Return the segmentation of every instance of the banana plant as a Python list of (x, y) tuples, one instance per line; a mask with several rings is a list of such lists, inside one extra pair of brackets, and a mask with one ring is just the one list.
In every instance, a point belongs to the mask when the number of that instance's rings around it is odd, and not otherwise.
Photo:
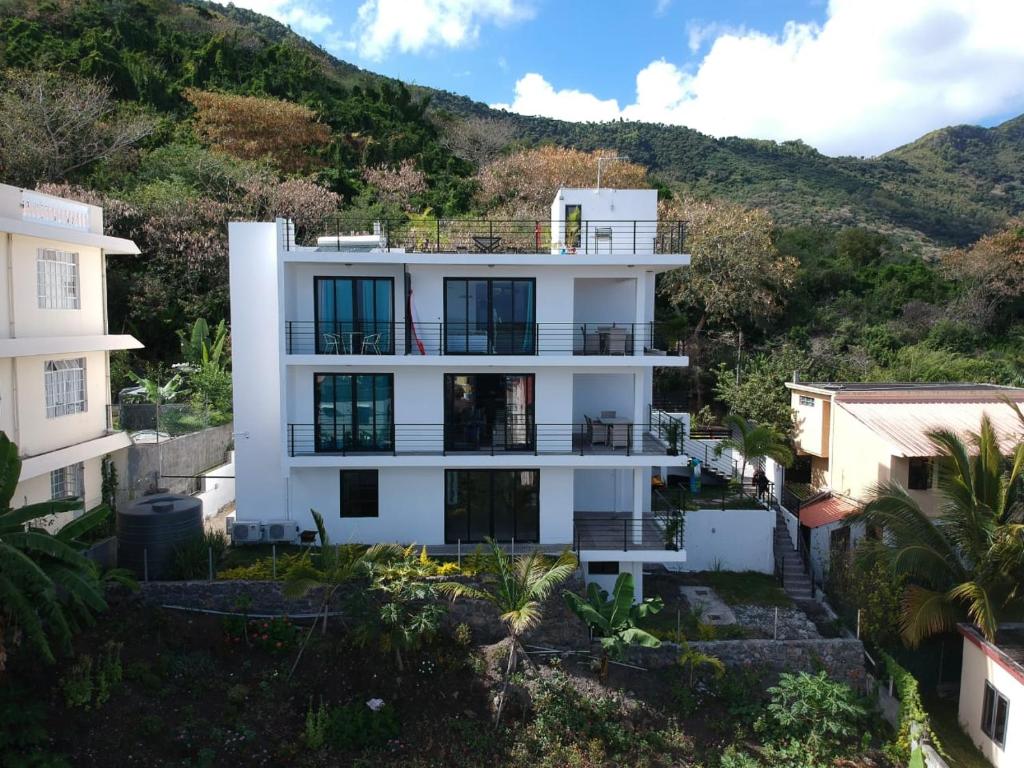
[(81, 499), (56, 500), (27, 505), (16, 509), (10, 507), (20, 478), (21, 464), (16, 445), (0, 431), (0, 670), (4, 670), (8, 649), (21, 637), (48, 663), (55, 662), (55, 649), (68, 652), (74, 631), (93, 620), (93, 615), (106, 609), (102, 582), (97, 565), (84, 557), (75, 539), (103, 519), (103, 512), (92, 511), (53, 534), (38, 525), (42, 519), (55, 514), (74, 511), (82, 507)]
[(660, 597), (649, 598), (638, 603), (634, 601), (634, 580), (631, 573), (623, 572), (617, 577), (611, 596), (594, 582), (589, 583), (585, 599), (577, 594), (567, 590), (562, 593), (568, 606), (589, 628), (602, 647), (600, 678), (603, 683), (607, 680), (610, 659), (621, 659), (630, 646), (637, 646), (654, 648), (660, 646), (660, 640), (637, 625), (641, 620), (662, 610), (664, 604)]

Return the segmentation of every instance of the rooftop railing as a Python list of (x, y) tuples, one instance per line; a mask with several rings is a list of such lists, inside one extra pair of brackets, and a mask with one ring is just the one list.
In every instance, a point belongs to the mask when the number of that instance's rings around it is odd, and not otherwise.
[(287, 250), (302, 248), (347, 252), (385, 252), (400, 250), (405, 252), (486, 254), (491, 253), (558, 254), (570, 257), (577, 254), (640, 255), (684, 253), (686, 226), (682, 220), (585, 220), (556, 222), (540, 219), (389, 219), (370, 221), (338, 214), (330, 216), (316, 224), (297, 229), (290, 221), (285, 231), (283, 247)]
[(677, 330), (667, 324), (651, 322), (644, 323), (592, 322), (571, 323), (443, 322), (393, 322), (287, 321), (285, 325), (286, 354), (350, 355), (536, 355), (627, 356), (637, 354), (677, 356), (682, 352)]

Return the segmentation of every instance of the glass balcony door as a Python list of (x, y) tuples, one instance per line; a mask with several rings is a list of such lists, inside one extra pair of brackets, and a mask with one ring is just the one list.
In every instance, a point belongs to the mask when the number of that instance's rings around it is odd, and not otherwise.
[(316, 326), (316, 353), (321, 354), (393, 354), (393, 278), (365, 277), (316, 277), (315, 282)]
[(539, 470), (447, 470), (445, 474), (445, 543), (478, 543), (490, 537), (503, 542), (515, 541), (536, 544), (539, 540)]
[(451, 451), (493, 450), (498, 451), (532, 451), (534, 447), (534, 374), (445, 374), (445, 449)]
[(315, 401), (316, 417), (315, 424), (316, 448), (317, 452), (393, 451), (393, 374), (315, 374)]
[(535, 279), (511, 279), (445, 278), (445, 354), (513, 355), (535, 354)]

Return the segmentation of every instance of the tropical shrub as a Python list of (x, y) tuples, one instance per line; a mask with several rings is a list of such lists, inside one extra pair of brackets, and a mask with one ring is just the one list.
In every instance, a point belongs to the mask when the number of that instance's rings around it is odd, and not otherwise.
[(567, 605), (590, 629), (602, 648), (600, 675), (602, 680), (607, 680), (609, 658), (621, 658), (629, 646), (658, 647), (661, 641), (650, 633), (638, 627), (638, 623), (650, 615), (658, 613), (664, 606), (660, 597), (646, 599), (640, 603), (634, 602), (634, 582), (632, 574), (624, 572), (617, 577), (611, 597), (594, 582), (589, 583), (585, 599), (570, 591), (563, 592), (563, 597)]
[(396, 710), (386, 703), (372, 708), (369, 703), (351, 703), (330, 709), (325, 734), (325, 741), (328, 746), (340, 750), (358, 750), (382, 748), (400, 735), (400, 724)]
[(813, 675), (803, 672), (797, 674), (781, 673), (778, 685), (769, 689), (770, 700), (764, 714), (754, 726), (775, 749), (779, 765), (789, 764), (794, 759), (806, 760), (792, 765), (825, 765), (834, 757), (841, 756), (842, 748), (859, 742), (867, 724), (868, 710), (850, 686), (830, 679), (825, 671)]

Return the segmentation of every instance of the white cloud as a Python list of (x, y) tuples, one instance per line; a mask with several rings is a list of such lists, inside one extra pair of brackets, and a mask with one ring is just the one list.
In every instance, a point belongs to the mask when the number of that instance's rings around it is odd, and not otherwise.
[(365, 0), (358, 10), (358, 19), (353, 36), (358, 39), (361, 55), (371, 59), (381, 59), (394, 48), (406, 54), (437, 47), (458, 48), (475, 42), (484, 23), (504, 24), (532, 17), (532, 9), (521, 0)]
[(656, 0), (655, 9), (655, 15), (660, 16), (666, 13), (672, 3), (672, 0)]
[(557, 91), (538, 73), (529, 73), (518, 80), (515, 86), (515, 98), (512, 104), (494, 104), (493, 107), (530, 115), (542, 115), (565, 120), (580, 121), (604, 121), (618, 116), (619, 110), (618, 102), (614, 99), (601, 100), (591, 94), (569, 89)]
[[(495, 106), (518, 112), (579, 120), (629, 119), (685, 125), (716, 136), (743, 136), (781, 140), (802, 139), (829, 154), (876, 154), (916, 138), (927, 131), (950, 124), (971, 122), (1024, 108), (1024, 45), (1020, 44), (1019, 30), (1024, 27), (1024, 2), (990, 0), (831, 0), (825, 24), (789, 22), (778, 37), (754, 31), (717, 31), (708, 51), (694, 70), (685, 70), (665, 60), (655, 60), (637, 74), (635, 102), (620, 109), (618, 102), (573, 89), (557, 90), (538, 73), (527, 74), (516, 83), (513, 103)], [(705, 43), (698, 31), (696, 48)]]
[(235, 0), (234, 5), (252, 10), (271, 17), (291, 27), (295, 30), (307, 34), (320, 34), (329, 28), (333, 23), (332, 18), (328, 15), (313, 10), (310, 3), (303, 0)]

